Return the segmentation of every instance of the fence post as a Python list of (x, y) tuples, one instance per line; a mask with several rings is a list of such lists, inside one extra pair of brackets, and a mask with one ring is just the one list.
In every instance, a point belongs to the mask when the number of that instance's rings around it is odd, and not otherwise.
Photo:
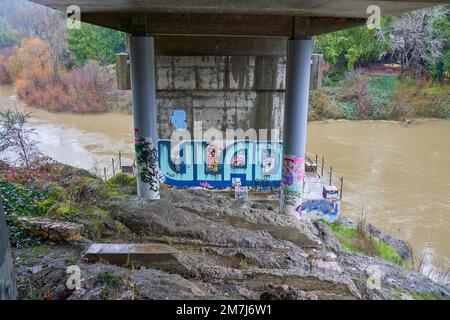
[(321, 178), (323, 176), (324, 166), (324, 155), (322, 158), (321, 173)]
[(115, 175), (115, 165), (114, 158), (112, 158), (112, 167), (113, 175)]
[(318, 156), (316, 153), (315, 158), (315, 163), (317, 167)]
[(332, 183), (332, 173), (333, 169), (331, 165), (330, 168), (330, 183), (329, 183), (331, 187)]
[(104, 167), (104, 179), (106, 182), (107, 178), (106, 171), (106, 167)]
[(121, 157), (121, 153), (119, 150), (119, 168), (120, 172), (122, 172), (122, 168)]
[(344, 178), (343, 175), (340, 179), (341, 184), (340, 189), (340, 200), (342, 200), (343, 194), (343, 184)]

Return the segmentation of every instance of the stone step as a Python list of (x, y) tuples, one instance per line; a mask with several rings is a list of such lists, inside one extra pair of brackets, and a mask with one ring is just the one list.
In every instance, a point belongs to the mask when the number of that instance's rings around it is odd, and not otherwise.
[(178, 257), (179, 252), (175, 248), (168, 245), (160, 244), (115, 244), (107, 243), (105, 244), (92, 244), (83, 257), (89, 262), (95, 262), (100, 261), (121, 266), (129, 266), (134, 265), (143, 266), (149, 268), (165, 270), (171, 273), (183, 274), (187, 274), (187, 269), (179, 262)]

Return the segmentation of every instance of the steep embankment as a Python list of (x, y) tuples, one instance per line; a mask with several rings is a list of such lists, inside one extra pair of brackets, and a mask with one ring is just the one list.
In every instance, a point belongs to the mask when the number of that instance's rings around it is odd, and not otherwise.
[[(152, 202), (139, 200), (135, 196), (134, 179), (121, 174), (106, 182), (91, 177), (88, 173), (56, 164), (46, 166), (47, 173), (60, 172), (60, 178), (54, 179), (29, 177), (25, 186), (15, 183), (2, 183), (2, 193), (10, 201), (7, 209), (8, 221), (15, 225), (16, 241), (19, 233), (39, 235), (39, 239), (31, 247), (14, 250), (20, 296), (25, 299), (213, 299), (219, 298), (250, 299), (449, 299), (450, 293), (448, 289), (415, 272), (376, 256), (377, 252), (370, 256), (343, 248), (328, 225), (322, 222), (298, 222), (281, 215), (271, 206), (245, 200), (236, 200), (208, 190), (162, 190), (162, 200)], [(149, 263), (130, 261), (124, 265), (113, 265), (100, 261), (89, 262), (81, 258), (93, 241), (108, 243), (159, 243), (164, 250), (169, 250), (172, 262), (153, 261)], [(14, 206), (15, 197), (6, 191), (12, 187), (25, 190), (31, 185), (42, 194), (26, 199), (36, 207), (24, 220), (19, 206)], [(83, 281), (79, 289), (71, 290), (66, 287), (68, 276), (65, 269), (70, 265), (79, 265)], [(64, 237), (55, 236), (56, 230), (65, 227), (74, 227), (70, 242), (64, 242)], [(365, 229), (377, 238), (377, 243), (397, 243), (392, 239)], [(2, 177), (12, 169), (4, 168)], [(401, 254), (402, 246), (394, 248)], [(52, 243), (42, 238), (53, 238)], [(347, 224), (341, 228), (353, 228)], [(61, 223), (52, 225), (53, 220)]]

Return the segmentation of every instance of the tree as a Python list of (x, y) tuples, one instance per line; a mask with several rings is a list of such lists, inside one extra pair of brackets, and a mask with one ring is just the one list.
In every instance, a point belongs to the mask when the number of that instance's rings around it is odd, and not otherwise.
[(24, 163), (28, 167), (33, 159), (40, 155), (36, 143), (31, 136), (35, 134), (35, 129), (26, 128), (26, 126), (29, 121), (30, 113), (23, 113), (16, 111), (9, 110), (5, 111), (0, 111), (0, 153), (10, 150), (17, 155), (18, 159)]
[(114, 63), (115, 61), (115, 54), (125, 50), (125, 34), (121, 32), (84, 23), (83, 22), (80, 30), (75, 29), (69, 30), (67, 41), (69, 49), (75, 56), (80, 65), (84, 64), (87, 60), (96, 60), (103, 66)]
[(334, 70), (333, 70), (336, 75), (340, 76), (347, 71), (353, 69), (356, 65), (366, 64), (373, 60), (377, 60), (383, 51), (383, 47), (379, 43), (375, 30), (369, 30), (366, 26), (363, 26), (317, 36), (315, 40), (315, 52), (324, 54), (324, 59), (333, 65)]
[(67, 34), (67, 30), (63, 16), (63, 14), (44, 6), (34, 4), (30, 2), (24, 5), (23, 9), (19, 9), (10, 14), (9, 20), (9, 24), (17, 30), (23, 38), (38, 38), (46, 42), (50, 55), (51, 59), (50, 61), (54, 77), (57, 77), (61, 62), (61, 55), (67, 51), (67, 44), (66, 40)]
[(416, 68), (417, 75), (424, 68), (426, 64), (434, 64), (437, 58), (442, 55), (443, 45), (443, 41), (442, 36), (437, 33), (434, 26), (435, 22), (443, 13), (441, 8), (437, 7), (415, 11), (405, 14), (395, 20), (386, 27), (381, 29), (379, 33), (380, 39), (388, 45), (390, 53), (398, 57), (404, 70), (412, 68)]

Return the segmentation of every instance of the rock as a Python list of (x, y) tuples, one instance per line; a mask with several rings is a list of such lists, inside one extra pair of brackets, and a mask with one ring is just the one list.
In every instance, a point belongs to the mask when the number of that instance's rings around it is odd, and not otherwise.
[(150, 269), (140, 270), (134, 273), (130, 276), (130, 280), (135, 284), (136, 299), (149, 300), (168, 300), (191, 299), (204, 299), (213, 298), (211, 295), (203, 291), (195, 284), (185, 279), (178, 275), (170, 274), (158, 270)]
[(217, 285), (236, 285), (245, 287), (252, 291), (262, 293), (268, 284), (278, 285), (289, 284), (290, 287), (313, 293), (321, 299), (360, 299), (360, 295), (355, 285), (350, 277), (344, 274), (338, 274), (333, 270), (328, 270), (315, 268), (307, 270), (301, 267), (296, 267), (288, 269), (261, 269), (257, 268), (237, 269), (215, 265), (211, 265), (200, 263), (195, 258), (189, 257), (185, 257), (184, 263), (187, 268), (191, 269), (191, 274), (205, 282)]
[(68, 222), (57, 222), (49, 219), (37, 217), (18, 217), (17, 222), (18, 226), (22, 229), (26, 231), (31, 235), (38, 236), (44, 239), (56, 242), (63, 242), (80, 240), (83, 226), (79, 224)]
[[(400, 293), (408, 292), (411, 293), (415, 292), (430, 295), (440, 299), (450, 299), (450, 292), (449, 288), (439, 284), (419, 273), (412, 270), (408, 270), (379, 258), (356, 253), (343, 253), (337, 258), (345, 273), (349, 275), (354, 279), (357, 286), (362, 295), (363, 299), (394, 299)], [(372, 276), (376, 276), (377, 272), (380, 276), (380, 289), (370, 289), (367, 285), (367, 279)]]
[(336, 253), (338, 253), (342, 252), (342, 249), (340, 244), (338, 240), (335, 238), (327, 224), (321, 221), (318, 220), (313, 222), (314, 226), (315, 226), (319, 233), (319, 236), (323, 243), (323, 246), (327, 249), (331, 250)]
[(262, 294), (261, 292), (260, 299), (263, 300), (318, 300), (318, 296), (314, 294), (303, 291), (296, 288), (289, 287), (288, 285), (284, 284), (280, 286), (275, 286), (270, 284)]
[(249, 230), (244, 227), (234, 227), (225, 223), (209, 220), (196, 214), (174, 206), (173, 203), (164, 200), (152, 201), (139, 201), (135, 197), (126, 202), (121, 202), (118, 206), (119, 210), (114, 211), (116, 218), (120, 219), (130, 230), (138, 234), (178, 237), (200, 240), (204, 244), (210, 244), (218, 246), (227, 247), (260, 248), (284, 250), (291, 248), (294, 250), (299, 250), (290, 243), (282, 240), (276, 239), (266, 232), (258, 230)]
[(166, 189), (161, 192), (163, 199), (167, 199), (175, 206), (198, 214), (205, 218), (219, 222), (223, 222), (238, 227), (242, 227), (253, 230), (264, 230), (271, 234), (273, 237), (289, 241), (303, 248), (312, 248), (321, 246), (321, 241), (318, 236), (318, 232), (310, 221), (306, 220), (297, 220), (289, 216), (279, 214), (279, 212), (270, 210), (264, 205), (256, 202), (252, 202), (245, 199), (234, 199), (206, 190), (186, 190)]

